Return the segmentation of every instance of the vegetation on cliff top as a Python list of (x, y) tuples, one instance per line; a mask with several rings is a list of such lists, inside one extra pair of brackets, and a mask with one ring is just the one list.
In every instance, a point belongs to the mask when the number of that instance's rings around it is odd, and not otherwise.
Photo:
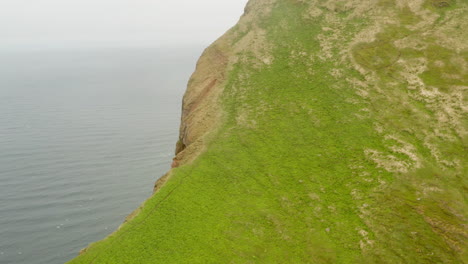
[(138, 214), (108, 238), (92, 245), (81, 255), (69, 263), (463, 263), (467, 261), (467, 233), (466, 108), (468, 41), (467, 1), (458, 0), (373, 1), (359, 0), (258, 0), (249, 2), (249, 19), (244, 18), (224, 38), (224, 45), (233, 51), (219, 99), (223, 115), (216, 129), (204, 138), (206, 147), (196, 159), (172, 170), (165, 185), (143, 205)]

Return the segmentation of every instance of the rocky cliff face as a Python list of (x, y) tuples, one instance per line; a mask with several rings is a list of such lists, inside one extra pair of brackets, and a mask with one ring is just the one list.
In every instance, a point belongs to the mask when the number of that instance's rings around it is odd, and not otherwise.
[(465, 263), (467, 259), (467, 156), (467, 115), (466, 99), (468, 76), (468, 2), (459, 0), (250, 0), (238, 24), (205, 50), (190, 81), (184, 98), (180, 134), (172, 169), (156, 186), (157, 193), (144, 204), (139, 212), (111, 237), (92, 246), (72, 263)]
[[(244, 13), (236, 27), (230, 30), (204, 51), (198, 62), (194, 73), (189, 81), (187, 89), (183, 99), (183, 105), (179, 140), (176, 147), (176, 156), (174, 159), (173, 167), (179, 166), (196, 158), (204, 148), (207, 134), (215, 132), (222, 118), (222, 104), (219, 100), (226, 82), (228, 73), (239, 59), (238, 55), (248, 50), (255, 53), (258, 59), (267, 59), (265, 32), (259, 27), (258, 22), (262, 17), (267, 15), (271, 10), (273, 1), (250, 1), (246, 7)], [(241, 31), (244, 31), (246, 35), (240, 37)]]
[[(265, 37), (266, 33), (257, 23), (271, 12), (273, 1), (249, 1), (240, 20), (236, 26), (227, 32), (205, 50), (197, 63), (196, 69), (189, 81), (182, 103), (182, 112), (179, 139), (176, 145), (174, 158), (171, 167), (175, 168), (192, 161), (205, 149), (210, 134), (214, 134), (222, 121), (223, 110), (221, 106), (220, 97), (226, 84), (227, 76), (234, 64), (238, 62), (240, 53), (247, 51), (254, 52), (255, 56), (264, 63), (270, 60), (267, 49), (268, 45)], [(159, 190), (170, 177), (171, 171), (155, 183), (155, 191)], [(246, 36), (241, 36), (246, 31)]]

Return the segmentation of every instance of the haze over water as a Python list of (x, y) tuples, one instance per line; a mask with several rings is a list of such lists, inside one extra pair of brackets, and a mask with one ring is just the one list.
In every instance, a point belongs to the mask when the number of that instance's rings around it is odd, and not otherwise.
[(76, 256), (80, 249), (95, 241), (102, 239), (116, 229), (130, 213), (151, 195), (154, 182), (169, 169), (178, 133), (182, 95), (202, 49), (195, 47), (163, 50), (139, 49), (39, 51), (33, 52), (19, 51), (0, 54), (0, 263), (28, 264), (32, 263), (43, 264), (62, 263)]

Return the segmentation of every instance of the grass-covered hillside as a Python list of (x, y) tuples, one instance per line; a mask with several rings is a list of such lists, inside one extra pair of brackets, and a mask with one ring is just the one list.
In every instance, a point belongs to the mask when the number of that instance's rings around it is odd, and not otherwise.
[(468, 0), (251, 0), (239, 23), (205, 51), (190, 82), (184, 101), (184, 111), (174, 167), (157, 185), (157, 192), (119, 230), (105, 240), (93, 244), (71, 263), (378, 263), (468, 263), (467, 149), (468, 27)]

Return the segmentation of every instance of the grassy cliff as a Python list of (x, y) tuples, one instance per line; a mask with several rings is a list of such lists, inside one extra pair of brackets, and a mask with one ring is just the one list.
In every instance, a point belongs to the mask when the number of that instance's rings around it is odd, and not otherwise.
[(71, 263), (464, 263), (468, 262), (467, 243), (467, 107), (466, 98), (468, 78), (468, 2), (463, 0), (250, 0), (238, 24), (205, 51), (190, 82), (185, 96), (180, 137), (172, 170), (157, 183), (155, 194), (117, 231), (106, 239), (93, 244)]

